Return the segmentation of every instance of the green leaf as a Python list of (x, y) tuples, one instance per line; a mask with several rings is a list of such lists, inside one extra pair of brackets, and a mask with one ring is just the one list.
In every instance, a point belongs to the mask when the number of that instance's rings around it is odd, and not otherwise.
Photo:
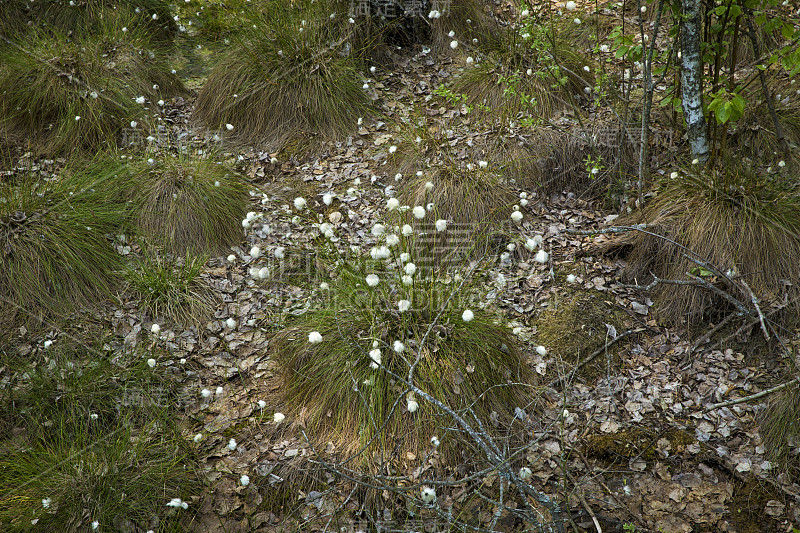
[(730, 119), (731, 113), (731, 106), (730, 102), (725, 102), (715, 111), (715, 115), (716, 119), (719, 124), (725, 124)]
[(782, 35), (787, 39), (792, 39), (794, 35), (795, 31), (795, 29), (793, 25), (788, 23), (786, 23), (782, 26), (781, 31)]

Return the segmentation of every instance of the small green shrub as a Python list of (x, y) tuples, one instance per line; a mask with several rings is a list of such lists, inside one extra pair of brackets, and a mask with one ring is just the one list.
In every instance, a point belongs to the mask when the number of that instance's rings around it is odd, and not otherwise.
[[(163, 52), (153, 46), (144, 30), (132, 28), (124, 32), (120, 22), (109, 21), (98, 33), (73, 36), (33, 28), (18, 42), (0, 42), (0, 95), (0, 129), (7, 138), (28, 145), (28, 150), (47, 155), (65, 155), (77, 150), (94, 151), (104, 148), (115, 148), (122, 140), (122, 133), (127, 132), (144, 138), (152, 124), (152, 111), (160, 98), (182, 92), (182, 84), (166, 64)], [(144, 104), (137, 103), (137, 98), (144, 98)]]

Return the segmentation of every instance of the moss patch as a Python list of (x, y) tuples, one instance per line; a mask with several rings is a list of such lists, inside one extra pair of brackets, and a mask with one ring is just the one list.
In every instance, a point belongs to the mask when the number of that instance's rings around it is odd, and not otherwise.
[[(627, 315), (615, 307), (614, 303), (599, 292), (582, 290), (561, 293), (550, 307), (537, 316), (531, 325), (537, 328), (537, 341), (559, 356), (568, 364), (576, 364), (604, 345), (607, 338), (607, 324), (613, 325), (618, 331), (622, 331), (624, 322)], [(606, 373), (606, 357), (599, 357), (580, 369), (577, 375), (588, 380), (593, 380)], [(621, 364), (616, 346), (609, 351), (617, 364)]]
[(656, 446), (659, 439), (668, 439), (672, 453), (681, 453), (686, 446), (695, 442), (695, 437), (686, 431), (678, 429), (671, 429), (663, 433), (648, 427), (633, 427), (614, 434), (597, 434), (588, 436), (584, 445), (584, 452), (588, 457), (606, 460), (612, 463), (627, 463), (628, 459), (639, 457), (648, 461), (657, 460), (659, 456)]

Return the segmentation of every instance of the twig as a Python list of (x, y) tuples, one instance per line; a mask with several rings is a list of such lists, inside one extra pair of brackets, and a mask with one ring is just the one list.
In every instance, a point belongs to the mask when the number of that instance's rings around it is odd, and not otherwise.
[(565, 467), (564, 472), (570, 481), (574, 484), (576, 488), (575, 494), (587, 512), (590, 516), (593, 522), (596, 529), (597, 533), (603, 533), (602, 529), (598, 520), (595, 514), (590, 506), (581, 493), (577, 489), (579, 485), (575, 478), (572, 475)]
[(737, 315), (731, 314), (724, 318), (720, 323), (715, 326), (702, 336), (695, 341), (691, 347), (687, 355), (693, 352), (702, 344), (708, 340), (711, 336), (722, 328), (733, 319)]
[(755, 394), (711, 405), (705, 408), (702, 413), (704, 413), (724, 407), (752, 401), (772, 394), (795, 384), (800, 383), (800, 376), (790, 381), (782, 384), (760, 392)]
[(769, 341), (770, 337), (765, 324), (765, 319), (763, 314), (758, 304), (758, 300), (749, 286), (744, 279), (740, 279), (740, 283), (747, 289), (751, 298), (751, 302), (755, 308), (758, 315), (761, 328), (766, 340)]
[(582, 235), (591, 235), (606, 234), (623, 233), (631, 231), (639, 231), (648, 228), (648, 224), (638, 224), (631, 226), (616, 226), (603, 229), (591, 230), (584, 230), (566, 229), (565, 232), (569, 234)]

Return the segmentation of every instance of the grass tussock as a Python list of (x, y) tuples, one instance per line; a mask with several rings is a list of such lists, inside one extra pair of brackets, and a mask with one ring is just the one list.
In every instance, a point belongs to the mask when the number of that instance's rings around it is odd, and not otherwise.
[(506, 178), (513, 179), (521, 188), (537, 190), (546, 195), (556, 194), (565, 191), (573, 192), (583, 197), (607, 199), (625, 190), (625, 185), (636, 179), (638, 168), (638, 141), (635, 126), (631, 125), (627, 131), (614, 120), (595, 119), (584, 132), (579, 127), (559, 131), (549, 128), (539, 128), (522, 143), (498, 142), (497, 147), (491, 150), (492, 155), (504, 163), (503, 173)]
[(593, 61), (581, 53), (576, 43), (584, 38), (581, 28), (572, 23), (561, 21), (550, 25), (525, 25), (502, 34), (503, 43), (465, 69), (452, 84), (452, 91), (459, 95), (466, 95), (466, 103), (485, 120), (496, 121), (521, 120), (534, 121), (551, 116), (554, 111), (568, 107), (583, 97), (585, 87), (594, 85), (593, 71), (585, 72), (584, 66), (591, 66)]
[(145, 253), (144, 257), (126, 271), (126, 277), (130, 289), (140, 301), (142, 306), (153, 319), (165, 318), (172, 322), (181, 324), (200, 325), (210, 318), (215, 306), (213, 292), (200, 275), (206, 260), (202, 258), (189, 255), (172, 261), (153, 254)]
[[(592, 291), (568, 290), (554, 299), (550, 306), (541, 312), (530, 324), (536, 327), (535, 342), (545, 346), (565, 362), (564, 372), (570, 373), (575, 365), (603, 346), (608, 340), (608, 330), (606, 324), (612, 325), (621, 333), (627, 315), (615, 307), (614, 303), (604, 299)], [(590, 380), (606, 375), (606, 357), (601, 357), (579, 370), (578, 375)]]
[[(77, 150), (90, 151), (116, 147), (122, 140), (123, 132), (143, 138), (151, 126), (153, 112), (159, 99), (182, 91), (182, 84), (165, 62), (166, 58), (142, 30), (130, 29), (124, 33), (120, 24), (109, 21), (99, 33), (70, 37), (38, 28), (30, 30), (19, 43), (0, 42), (0, 61), (4, 66), (0, 71), (0, 129), (6, 137), (27, 144), (26, 149), (51, 156), (68, 154)], [(146, 100), (143, 104), (135, 102), (142, 97)]]
[[(778, 161), (786, 159), (778, 137), (776, 127), (769, 110), (768, 105), (763, 96), (760, 84), (754, 83), (743, 96), (747, 102), (742, 116), (735, 125), (728, 141), (739, 153), (756, 161), (775, 165)], [(796, 93), (795, 87), (783, 80), (767, 79), (774, 102), (775, 111), (784, 137), (790, 148), (789, 160), (785, 163), (800, 164), (798, 149), (800, 145), (800, 97)]]
[(232, 245), (239, 243), (242, 236), (241, 222), (247, 211), (249, 197), (245, 183), (240, 178), (212, 159), (164, 155), (150, 164), (143, 161), (132, 165), (127, 186), (131, 192), (136, 211), (135, 224), (140, 235), (150, 242), (161, 246), (168, 252), (181, 257), (187, 253), (220, 255), (226, 253)]
[(299, 137), (313, 144), (341, 138), (355, 129), (358, 117), (369, 115), (373, 111), (370, 99), (362, 86), (364, 79), (358, 70), (355, 54), (347, 41), (348, 29), (346, 16), (330, 18), (331, 6), (327, 1), (313, 4), (280, 2), (253, 22), (254, 28), (242, 32), (216, 66), (199, 94), (195, 111), (197, 119), (212, 128), (225, 128), (228, 123), (235, 128), (227, 137), (233, 142), (258, 146), (277, 152), (293, 139)]
[(49, 182), (28, 180), (24, 175), (15, 182), (7, 182), (0, 186), (0, 307), (5, 323), (13, 323), (13, 317), (23, 320), (66, 314), (80, 307), (89, 307), (111, 295), (116, 283), (115, 273), (121, 266), (120, 256), (113, 249), (106, 235), (115, 233), (127, 220), (128, 214), (107, 182), (90, 174), (76, 172), (63, 175)]
[[(500, 37), (502, 29), (492, 11), (491, 4), (477, 0), (451, 0), (447, 9), (443, 10), (439, 18), (429, 19), (430, 27), (430, 39), (431, 47), (435, 53), (452, 53), (450, 44), (454, 39), (459, 42), (458, 52), (468, 49), (496, 50), (504, 45)], [(454, 38), (449, 35), (451, 31), (455, 32)], [(426, 20), (429, 13), (424, 13)]]
[(772, 461), (786, 470), (795, 479), (800, 472), (800, 459), (796, 453), (800, 440), (800, 396), (795, 385), (784, 390), (774, 396), (768, 404), (759, 421), (761, 435)]
[[(377, 302), (372, 316), (363, 309), (343, 307), (334, 312), (316, 313), (305, 318), (301, 324), (278, 333), (274, 348), (284, 364), (288, 399), (295, 409), (304, 413), (304, 422), (314, 440), (322, 445), (331, 440), (344, 453), (353, 453), (360, 447), (369, 445), (368, 455), (388, 457), (396, 453), (417, 452), (429, 447), (429, 439), (441, 429), (438, 408), (415, 396), (421, 407), (415, 414), (408, 411), (406, 389), (384, 372), (369, 368), (373, 339), (364, 337), (365, 332), (376, 331), (385, 367), (404, 377), (408, 375), (408, 361), (413, 359), (414, 353), (397, 354), (390, 348), (394, 339), (408, 338), (421, 339), (434, 317), (431, 310), (400, 316), (380, 310), (388, 302)], [(503, 421), (500, 425), (508, 432), (515, 406), (523, 408), (530, 402), (525, 386), (510, 383), (532, 383), (529, 369), (523, 364), (514, 339), (507, 329), (488, 320), (477, 318), (468, 324), (461, 320), (460, 311), (452, 309), (442, 315), (428, 346), (424, 347), (415, 375), (415, 384), (460, 413), (471, 407), (480, 420), (487, 421), (496, 412)], [(461, 439), (454, 435), (442, 440), (444, 454), (457, 461)], [(308, 343), (310, 331), (319, 331), (324, 341), (316, 345)]]
[(45, 531), (89, 531), (96, 520), (101, 530), (178, 530), (183, 520), (191, 516), (192, 510), (176, 512), (164, 504), (176, 497), (191, 501), (199, 488), (191, 449), (176, 422), (178, 387), (164, 372), (149, 367), (142, 353), (113, 353), (102, 350), (103, 342), (80, 343), (62, 335), (50, 346), (24, 358), (2, 352), (2, 362), (13, 382), (0, 395), (2, 427), (15, 430), (4, 431), (0, 444), (0, 515), (5, 531), (30, 531), (32, 526)]
[(387, 219), (378, 232), (372, 231), (375, 247), (369, 251), (340, 252), (332, 241), (336, 233), (321, 238), (315, 246), (320, 263), (316, 271), (327, 279), (314, 301), (320, 302), (278, 332), (271, 347), (284, 370), (286, 399), (299, 424), (304, 424), (310, 437), (323, 448), (330, 440), (339, 452), (348, 454), (364, 448), (364, 461), (402, 459), (407, 452), (419, 453), (430, 448), (430, 438), (436, 434), (442, 443), (439, 453), (448, 460), (467, 461), (469, 439), (458, 435), (458, 431), (442, 429), (442, 416), (454, 423), (435, 406), (412, 392), (404, 383), (413, 364), (413, 384), (473, 421), (475, 416), (495, 429), (498, 439), (511, 439), (518, 433), (513, 421), (515, 407), (531, 411), (533, 374), (523, 358), (517, 340), (494, 313), (478, 306), (485, 285), (468, 271), (466, 263), (447, 272), (422, 268), (425, 258), (416, 243), (427, 238), (423, 231), (400, 231), (400, 225), (411, 220), (412, 214), (395, 211), (396, 219)]
[(171, 15), (169, 3), (162, 0), (140, 0), (122, 3), (116, 0), (79, 0), (70, 5), (69, 0), (4, 0), (0, 5), (0, 30), (8, 36), (21, 34), (32, 26), (46, 27), (60, 33), (82, 35), (101, 31), (108, 20), (118, 20), (123, 28), (143, 30), (151, 37), (164, 41), (171, 40), (177, 32), (177, 26)]
[[(690, 173), (663, 182), (656, 197), (635, 219), (648, 224), (648, 231), (665, 237), (684, 247), (723, 272), (730, 270), (731, 279), (745, 281), (759, 298), (765, 313), (770, 303), (779, 303), (788, 290), (788, 307), (794, 315), (798, 308), (793, 291), (800, 281), (798, 258), (800, 254), (800, 194), (784, 180), (769, 176), (761, 176), (748, 169), (731, 167), (697, 175)], [(743, 302), (750, 302), (750, 295), (742, 286), (731, 287), (729, 283), (705, 273), (685, 257), (686, 250), (655, 236), (633, 231), (625, 241), (632, 246), (626, 275), (643, 283), (648, 283), (652, 273), (662, 279), (687, 280), (687, 272), (699, 275), (729, 291)], [(672, 321), (695, 320), (712, 311), (726, 309), (727, 304), (719, 297), (699, 288), (661, 284), (655, 288), (660, 313)]]
[[(469, 170), (451, 166), (442, 166), (419, 178), (414, 178), (401, 185), (400, 200), (404, 205), (431, 207), (423, 220), (414, 220), (413, 225), (416, 230), (424, 233), (428, 237), (418, 240), (418, 244), (435, 258), (457, 263), (467, 257), (478, 258), (489, 252), (493, 239), (503, 232), (503, 228), (509, 223), (513, 204), (518, 201), (517, 194), (496, 174), (488, 169), (476, 168)], [(435, 229), (436, 220), (447, 220), (447, 231), (441, 232)]]

